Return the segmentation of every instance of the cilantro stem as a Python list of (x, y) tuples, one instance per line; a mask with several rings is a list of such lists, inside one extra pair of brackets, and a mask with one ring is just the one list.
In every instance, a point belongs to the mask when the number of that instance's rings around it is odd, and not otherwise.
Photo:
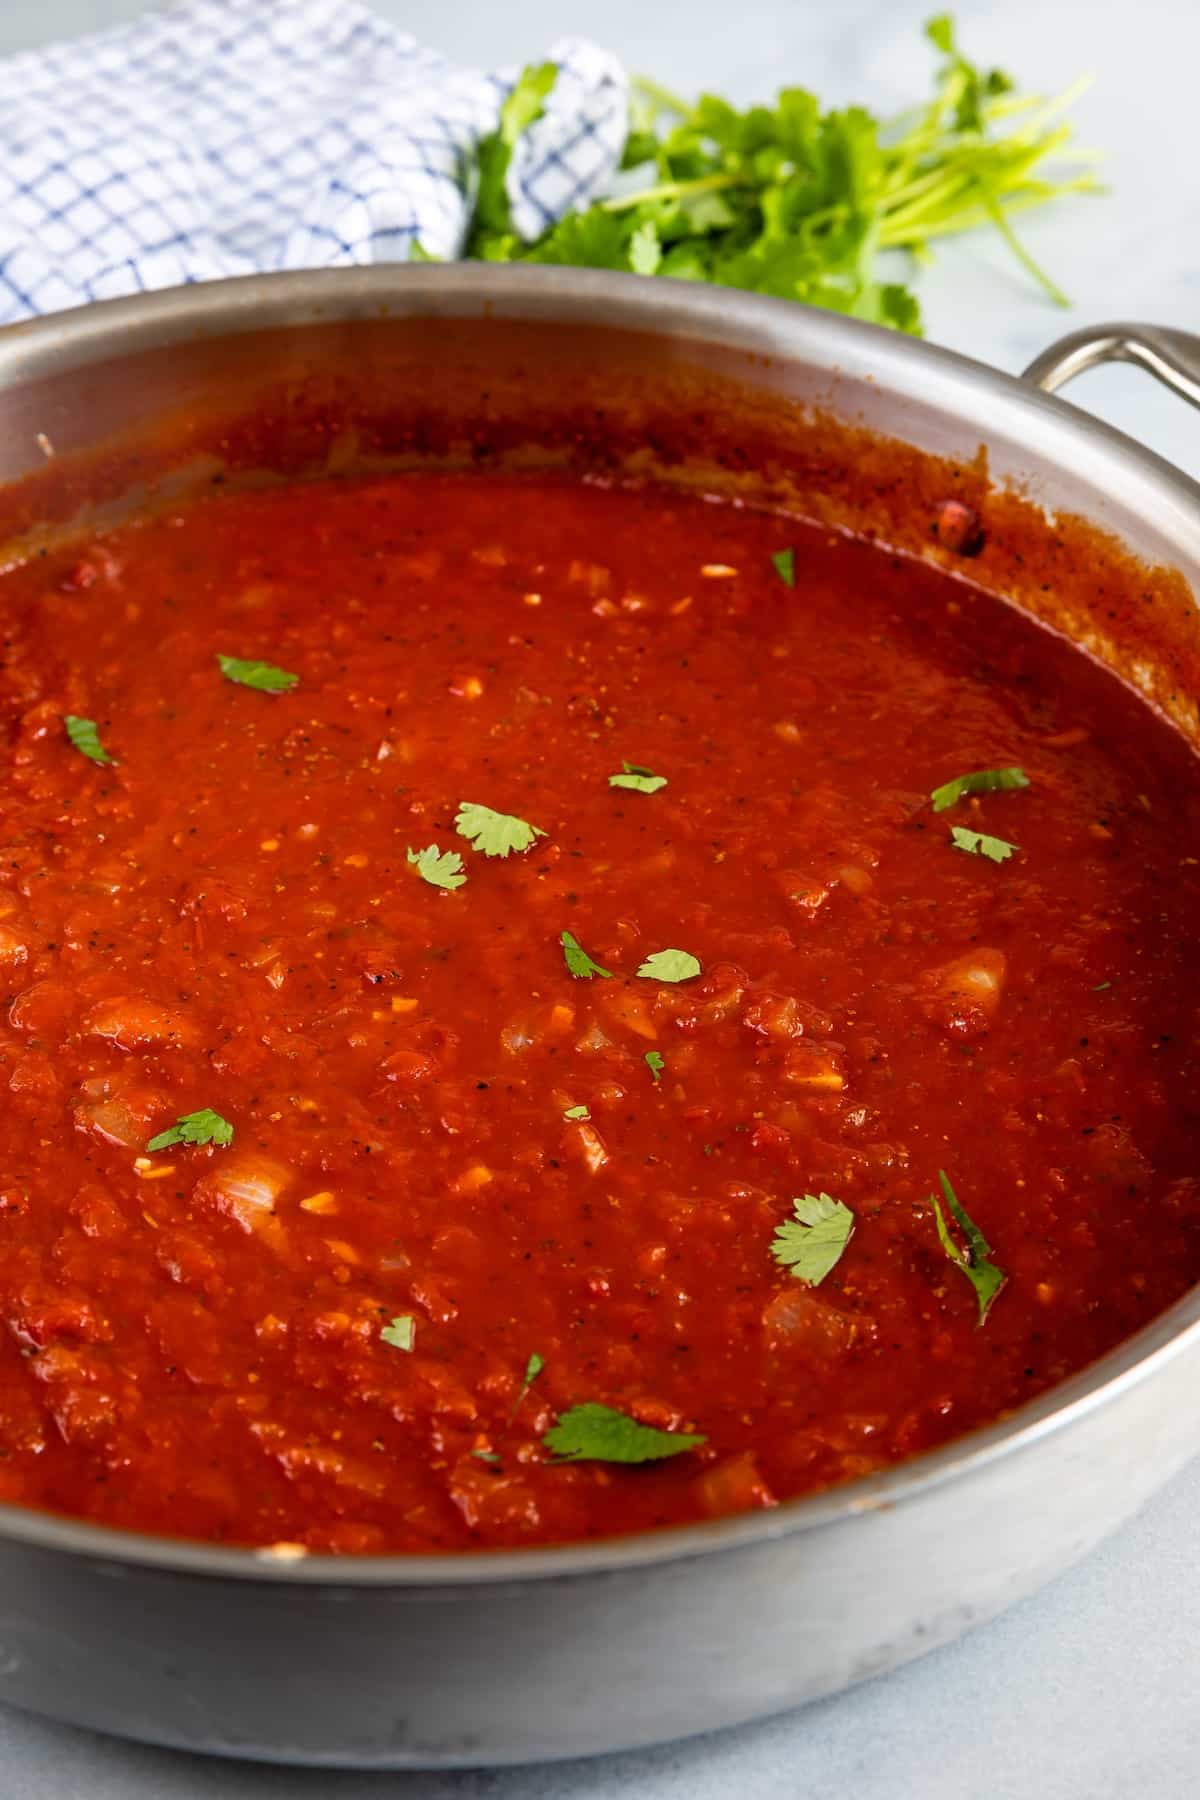
[(633, 87), (636, 94), (651, 101), (659, 111), (671, 111), (682, 118), (687, 118), (692, 110), (688, 103), (664, 85), (649, 77), (639, 76), (634, 79)]
[[(1091, 176), (1082, 176), (1074, 180), (1058, 184), (1032, 183), (1004, 201), (1003, 212), (1009, 216), (1043, 205), (1047, 199), (1070, 193), (1097, 193), (1104, 190)], [(881, 230), (879, 244), (881, 249), (901, 249), (927, 261), (919, 221), (902, 218), (898, 220), (889, 218)], [(988, 216), (981, 202), (976, 202), (956, 216), (936, 225), (931, 235), (942, 237), (953, 236), (977, 228)]]
[(719, 174), (683, 181), (665, 182), (627, 194), (604, 200), (599, 203), (602, 210), (609, 213), (619, 213), (649, 203), (680, 198), (695, 194), (752, 185), (747, 178), (732, 174)]
[(1003, 210), (994, 198), (989, 198), (986, 203), (986, 211), (1012, 253), (1027, 271), (1042, 287), (1052, 301), (1065, 309), (1070, 306), (1069, 298), (1040, 266), (1017, 237)]

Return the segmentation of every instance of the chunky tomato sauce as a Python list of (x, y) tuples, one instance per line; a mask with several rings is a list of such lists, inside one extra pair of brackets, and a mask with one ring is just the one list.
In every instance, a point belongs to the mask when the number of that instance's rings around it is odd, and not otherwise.
[[(1200, 813), (1194, 762), (1179, 740), (1111, 677), (1014, 612), (944, 575), (784, 519), (692, 499), (555, 482), (416, 476), (215, 497), (6, 576), (1, 691), (8, 761), (0, 930), (0, 1075), (6, 1090), (0, 1189), (0, 1497), (123, 1526), (240, 1543), (341, 1551), (434, 1550), (579, 1539), (762, 1506), (874, 1470), (1000, 1415), (1090, 1361), (1180, 1295), (1200, 1275), (1200, 1194), (1194, 1169)], [(558, 1418), (589, 1401), (702, 1444), (645, 1466), (556, 1461), (542, 1440)], [(823, 1280), (803, 1281), (771, 1252), (796, 1198), (824, 1193), (851, 1210), (854, 1233)], [(972, 1283), (945, 1253), (929, 1199), (943, 1168), (1006, 1280), (982, 1325)], [(524, 852), (485, 858), (454, 830), (463, 801), (515, 815), (544, 833)], [(1015, 766), (1030, 785), (930, 809), (931, 790), (967, 771)], [(230, 1124), (233, 1142), (146, 1147), (178, 1118), (208, 1108)], [(299, 677), (277, 694), (224, 679), (217, 656), (264, 660)], [(434, 886), (407, 857), (431, 845), (462, 854), (465, 885)], [(696, 957), (701, 973), (671, 983), (635, 972), (665, 948)], [(67, 738), (65, 715), (92, 720), (113, 765), (95, 764)], [(954, 825), (1017, 846), (1002, 864), (954, 847)], [(667, 778), (653, 793), (610, 786), (626, 762)], [(611, 976), (568, 972), (564, 930)], [(771, 558), (794, 551), (794, 587)]]

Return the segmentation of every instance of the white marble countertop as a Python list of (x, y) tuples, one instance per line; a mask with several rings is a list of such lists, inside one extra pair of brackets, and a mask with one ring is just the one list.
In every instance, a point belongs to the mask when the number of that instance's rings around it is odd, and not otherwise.
[[(384, 1777), (216, 1764), (103, 1739), (0, 1710), (0, 1795), (10, 1800), (293, 1800), (522, 1800), (615, 1800), (632, 1790), (643, 1800), (795, 1800), (1133, 1800), (1192, 1800), (1200, 1787), (1200, 1712), (1195, 1673), (1195, 1628), (1200, 1615), (1200, 1558), (1195, 1554), (1200, 1466), (1194, 1465), (1132, 1524), (1079, 1568), (968, 1639), (884, 1680), (774, 1721), (651, 1752), (536, 1769)], [(930, 337), (1013, 371), (1054, 337), (1080, 323), (1131, 317), (1200, 330), (1200, 163), (1194, 82), (1200, 59), (1199, 0), (960, 0), (955, 10), (970, 53), (1011, 67), (1026, 86), (1055, 90), (1089, 68), (1098, 79), (1077, 109), (1083, 138), (1102, 149), (1112, 192), (1026, 221), (1023, 236), (1076, 302), (1064, 315), (1033, 290), (999, 245), (977, 238), (957, 242), (920, 281)], [(565, 31), (587, 34), (686, 92), (708, 84), (747, 102), (782, 82), (811, 86), (826, 99), (861, 99), (886, 110), (923, 93), (928, 65), (919, 30), (933, 0), (844, 0), (829, 10), (785, 0), (507, 0), (375, 0), (376, 8), (458, 59), (494, 66), (538, 54)], [(1200, 417), (1130, 368), (1089, 375), (1072, 396), (1200, 477)], [(0, 3), (0, 54), (136, 16), (140, 0), (40, 0), (36, 8)]]

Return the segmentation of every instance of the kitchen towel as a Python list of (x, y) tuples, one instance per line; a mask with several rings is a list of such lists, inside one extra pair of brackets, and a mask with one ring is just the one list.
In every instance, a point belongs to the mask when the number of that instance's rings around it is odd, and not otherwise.
[[(477, 143), (497, 125), (501, 103), (518, 71), (490, 74), (456, 67), (353, 0), (187, 0), (121, 27), (0, 62), (0, 322), (146, 289), (260, 271), (405, 260), (416, 238), (427, 253), (445, 259), (460, 253), (470, 217)], [(507, 180), (515, 228), (526, 239), (596, 195), (617, 169), (626, 134), (628, 83), (617, 59), (583, 40), (563, 40), (547, 53), (561, 69), (543, 115), (519, 140)]]

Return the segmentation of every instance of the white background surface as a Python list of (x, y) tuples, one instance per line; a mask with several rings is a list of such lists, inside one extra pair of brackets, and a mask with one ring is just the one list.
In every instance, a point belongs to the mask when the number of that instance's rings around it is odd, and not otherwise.
[[(383, 1800), (624, 1800), (777, 1800), (1193, 1800), (1200, 1791), (1200, 1466), (1195, 1465), (1116, 1539), (1051, 1588), (963, 1642), (893, 1676), (781, 1719), (652, 1752), (544, 1768), (440, 1775), (366, 1776), (217, 1764), (109, 1741), (0, 1710), (0, 1800)], [(920, 283), (930, 337), (1014, 371), (1058, 333), (1099, 319), (1138, 318), (1200, 330), (1200, 130), (1197, 125), (1200, 0), (961, 0), (956, 9), (969, 54), (1010, 67), (1025, 86), (1056, 89), (1090, 68), (1098, 80), (1077, 110), (1084, 139), (1104, 149), (1109, 193), (1025, 222), (1022, 235), (1076, 302), (1065, 316), (1034, 292), (1000, 247), (974, 237), (947, 250)], [(781, 83), (811, 86), (826, 100), (860, 100), (886, 112), (924, 93), (929, 65), (919, 28), (933, 0), (838, 0), (836, 7), (786, 0), (374, 0), (377, 10), (458, 59), (494, 67), (542, 53), (563, 32), (583, 32), (684, 92), (710, 85), (745, 103)], [(1072, 395), (1200, 477), (1200, 417), (1129, 368), (1094, 373)], [(0, 0), (0, 54), (133, 17), (145, 8), (136, 0)], [(319, 1642), (296, 1650), (319, 1659)]]

